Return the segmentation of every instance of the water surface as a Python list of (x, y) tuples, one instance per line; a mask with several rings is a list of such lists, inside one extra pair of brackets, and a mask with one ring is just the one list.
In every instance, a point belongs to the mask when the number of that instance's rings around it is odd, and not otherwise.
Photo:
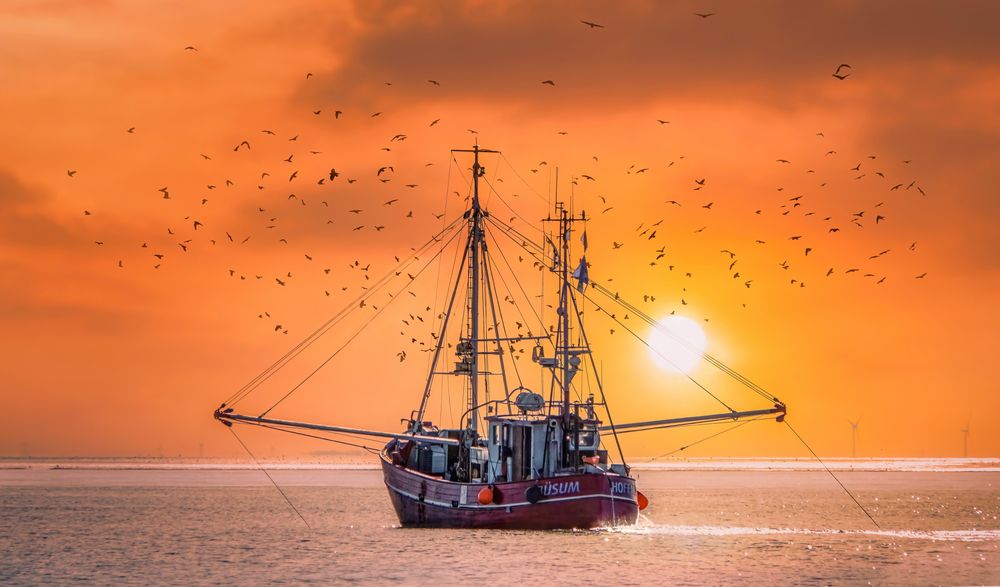
[(503, 580), (549, 585), (592, 583), (610, 585), (760, 583), (785, 584), (1000, 584), (1000, 471), (844, 471), (837, 474), (879, 522), (877, 529), (825, 472), (793, 470), (639, 470), (639, 487), (652, 501), (638, 526), (594, 531), (534, 532), (400, 529), (378, 471), (288, 467), (271, 473), (311, 527), (306, 527), (260, 471), (243, 468), (189, 468), (79, 467), (55, 469), (33, 465), (26, 468), (0, 468), (0, 580), (14, 584), (60, 584), (83, 581), (100, 584), (252, 584), (277, 583), (438, 585)]

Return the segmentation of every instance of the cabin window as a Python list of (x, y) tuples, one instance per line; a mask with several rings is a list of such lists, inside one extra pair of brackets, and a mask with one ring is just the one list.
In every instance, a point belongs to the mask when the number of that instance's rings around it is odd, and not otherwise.
[(519, 426), (514, 429), (514, 433), (510, 443), (512, 460), (512, 481), (516, 481), (531, 478), (532, 441), (532, 428), (529, 426)]

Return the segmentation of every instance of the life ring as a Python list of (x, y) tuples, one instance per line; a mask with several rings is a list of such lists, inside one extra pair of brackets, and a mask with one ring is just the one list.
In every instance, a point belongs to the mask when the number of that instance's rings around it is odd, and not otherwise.
[(534, 504), (540, 501), (543, 497), (543, 493), (541, 487), (538, 485), (534, 485), (525, 490), (525, 496), (528, 502)]

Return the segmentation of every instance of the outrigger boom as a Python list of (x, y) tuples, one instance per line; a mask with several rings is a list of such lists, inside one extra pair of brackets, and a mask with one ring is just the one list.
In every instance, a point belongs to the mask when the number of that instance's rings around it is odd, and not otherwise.
[(214, 418), (229, 426), (234, 421), (243, 422), (252, 424), (276, 426), (287, 428), (298, 428), (355, 435), (420, 441), (445, 445), (458, 445), (459, 441), (451, 438), (403, 433), (394, 433), (336, 426), (325, 425), (294, 421), (251, 416), (237, 414), (225, 409), (223, 405), (214, 412)]
[(724, 413), (650, 421), (601, 426), (600, 431), (631, 432), (682, 426), (684, 425), (732, 420), (777, 414), (777, 421), (782, 422), (786, 412), (786, 408), (784, 404), (778, 403), (772, 408), (768, 409), (744, 411), (735, 411)]

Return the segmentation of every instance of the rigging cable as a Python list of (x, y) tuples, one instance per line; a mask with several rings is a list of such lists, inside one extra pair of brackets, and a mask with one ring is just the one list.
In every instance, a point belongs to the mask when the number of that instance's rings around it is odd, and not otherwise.
[[(690, 343), (682, 339), (660, 325), (644, 312), (598, 283), (590, 279), (590, 284), (599, 292), (623, 308), (633, 313), (649, 325), (665, 333), (691, 350), (695, 350)], [(726, 365), (708, 353), (698, 352), (707, 362), (735, 380), (769, 401), (780, 403), (780, 400), (741, 374)], [(532, 242), (511, 226), (491, 217), (491, 219), (505, 229), (504, 234), (513, 240), (512, 234), (517, 234), (523, 241), (520, 245), (527, 252), (535, 257), (537, 261), (547, 265), (548, 260), (542, 254), (540, 259), (536, 252), (532, 252), (526, 245), (530, 243), (537, 251), (542, 249), (538, 244)], [(604, 310), (605, 313), (663, 359), (670, 363), (668, 359), (650, 346), (648, 342)], [(732, 409), (691, 377), (686, 377), (732, 412)], [(584, 294), (585, 299), (594, 300)]]
[[(665, 333), (690, 349), (690, 343), (678, 337), (673, 333), (665, 329), (640, 309), (591, 279), (590, 284), (601, 293), (625, 309), (631, 311), (652, 326)], [(757, 393), (769, 401), (781, 402), (777, 398), (741, 374), (726, 365), (711, 355), (701, 352), (705, 360), (723, 372)], [(492, 219), (509, 233), (514, 233), (523, 240), (520, 244), (529, 254), (535, 255), (537, 260), (546, 265), (549, 259), (545, 258), (543, 247), (530, 239), (513, 227), (500, 220)], [(527, 248), (530, 244), (537, 251), (541, 258)]]
[(401, 271), (418, 258), (418, 254), (432, 246), (446, 232), (459, 224), (460, 218), (456, 218), (445, 228), (435, 235), (407, 258), (402, 261), (392, 270), (376, 281), (372, 288), (355, 298), (276, 361), (229, 397), (224, 403), (231, 406), (242, 400), (327, 332), (348, 314), (358, 307), (358, 303), (370, 297), (390, 281), (397, 270)]
[[(732, 413), (736, 411), (704, 386), (688, 374), (676, 367), (673, 362), (657, 349), (653, 348), (649, 343), (615, 316), (604, 311), (610, 318), (653, 352), (680, 372), (689, 380)], [(582, 297), (593, 302), (593, 299), (583, 292)], [(504, 234), (513, 239), (509, 231), (500, 231)], [(502, 221), (494, 221), (502, 225)], [(529, 251), (529, 254), (534, 254)]]
[[(522, 283), (517, 277), (510, 262), (507, 258), (499, 241), (491, 231), (485, 234), (491, 237), (496, 245), (496, 249), (511, 275), (513, 280), (518, 286), (527, 304), (532, 311), (541, 329), (545, 334), (545, 339), (555, 346), (551, 334), (546, 327), (544, 321), (539, 313), (531, 303), (530, 298), (526, 292)], [(500, 278), (502, 283), (509, 293), (514, 293), (501, 273)], [(527, 323), (524, 313), (515, 305), (519, 315)], [(492, 217), (487, 218), (488, 222)]]
[[(683, 374), (686, 378), (732, 413), (736, 411), (721, 399), (696, 380), (689, 374), (685, 372), (659, 350), (655, 348), (639, 335), (632, 329), (626, 325), (614, 315), (607, 314), (613, 321), (623, 328), (649, 349), (679, 372)], [(583, 298), (593, 301), (586, 293), (581, 294)]]
[(309, 530), (313, 529), (284, 492), (278, 485), (267, 471), (258, 461), (248, 447), (236, 433), (232, 426), (227, 426), (227, 427), (239, 443), (246, 451), (256, 466), (266, 475), (269, 480), (286, 501), (291, 508), (298, 516)]
[[(611, 291), (597, 283), (592, 283), (595, 289), (625, 309), (633, 312), (649, 325), (669, 336), (692, 351), (699, 352), (692, 344), (665, 328), (640, 309)], [(741, 374), (726, 365), (708, 353), (700, 352), (706, 361), (761, 396), (770, 401), (781, 402), (777, 398)]]
[(813, 456), (823, 467), (844, 491), (880, 531), (880, 526), (877, 522), (862, 504), (857, 499), (843, 484), (839, 479), (827, 466), (814, 451), (790, 424), (786, 418), (784, 421), (788, 428), (809, 451)]
[(712, 434), (696, 441), (680, 447), (674, 450), (659, 456), (651, 458), (648, 462), (652, 462), (655, 460), (668, 457), (674, 454), (685, 450), (691, 447), (721, 435), (734, 430), (748, 424), (757, 419), (753, 419), (740, 422), (721, 431)]
[[(454, 153), (449, 152), (449, 161), (447, 165), (448, 169), (443, 201), (444, 207), (442, 214), (442, 226), (445, 225), (445, 220), (448, 210), (448, 199), (450, 195), (450, 184), (452, 172), (452, 163), (455, 159)], [(431, 307), (438, 308), (438, 299), (441, 293), (442, 288), (440, 279), (443, 266), (443, 262), (438, 264), (434, 284), (435, 284), (433, 302)], [(444, 319), (439, 312), (433, 319), (433, 330), (437, 329), (437, 323)], [(439, 406), (439, 414), (438, 421), (440, 422), (443, 416), (443, 400), (446, 394), (442, 392), (442, 400)], [(432, 372), (435, 367), (431, 362), (431, 358), (428, 356), (427, 370)], [(453, 261), (448, 283), (454, 273), (454, 261)], [(457, 262), (458, 252), (456, 249), (455, 259)], [(447, 284), (445, 284), (445, 291), (447, 291)]]
[(501, 151), (500, 158), (507, 164), (522, 183), (531, 190), (532, 193), (542, 201), (546, 203), (546, 209), (549, 209), (549, 201), (544, 197), (530, 184), (521, 176), (511, 162), (507, 158)]
[(311, 438), (363, 449), (374, 454), (380, 454), (379, 450), (368, 446), (335, 439), (322, 436), (274, 426), (266, 424), (257, 424), (258, 426), (274, 430)]
[[(534, 225), (519, 212), (508, 203), (490, 181), (484, 177), (484, 180), (490, 189), (490, 194), (496, 194), (501, 203), (503, 203), (516, 217), (521, 219), (528, 227), (534, 228)], [(541, 229), (535, 229), (538, 230), (541, 232)]]
[(304, 378), (283, 396), (259, 416), (263, 417), (290, 396), (324, 367), (355, 339), (376, 318), (384, 312), (414, 280), (427, 268), (460, 233), (460, 231), (456, 231), (444, 244), (439, 251), (432, 256), (416, 273), (404, 287), (397, 291), (395, 295), (384, 305), (376, 311), (373, 317), (367, 321), (348, 338), (347, 341), (329, 356)]
[[(605, 411), (608, 417), (609, 424), (611, 425), (612, 433), (617, 448), (623, 465), (627, 468), (628, 467), (623, 450), (621, 446), (618, 431), (615, 429), (613, 419), (604, 392), (602, 379), (598, 374), (596, 366), (593, 360), (593, 355), (591, 354), (588, 361), (591, 365)], [(583, 342), (588, 349), (590, 348), (589, 339), (583, 326), (582, 322), (580, 322), (580, 331), (583, 337)], [(573, 303), (574, 310), (578, 312), (575, 294), (570, 289), (570, 298)]]

